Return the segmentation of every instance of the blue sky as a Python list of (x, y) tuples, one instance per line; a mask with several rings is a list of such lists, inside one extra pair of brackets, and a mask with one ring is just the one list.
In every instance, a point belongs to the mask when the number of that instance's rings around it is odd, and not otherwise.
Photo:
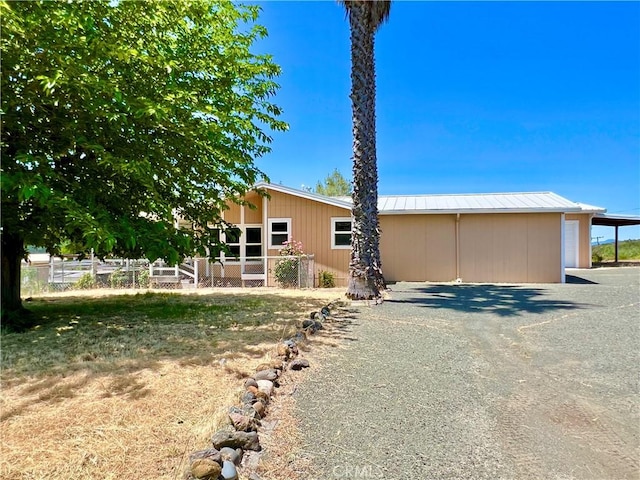
[[(571, 200), (606, 207), (609, 213), (640, 215), (640, 2), (419, 2), (397, 1), (392, 4), (391, 16), (376, 37), (379, 194), (400, 194), (553, 191)], [(272, 54), (283, 71), (276, 103), (284, 109), (283, 119), (291, 125), (288, 132), (274, 134), (273, 152), (257, 163), (273, 182), (293, 187), (313, 186), (335, 168), (351, 178), (350, 48), (348, 24), (341, 6), (334, 2), (274, 2), (259, 2), (263, 10), (259, 22), (267, 27), (270, 36), (256, 46), (255, 52)], [(640, 227), (621, 227), (621, 238), (640, 238)], [(592, 235), (613, 238), (613, 228), (594, 227)]]

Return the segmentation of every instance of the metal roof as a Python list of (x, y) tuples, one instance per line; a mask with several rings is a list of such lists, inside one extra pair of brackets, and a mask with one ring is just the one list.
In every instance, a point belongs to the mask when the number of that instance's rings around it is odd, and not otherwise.
[(640, 225), (640, 216), (624, 215), (614, 215), (604, 214), (600, 213), (595, 215), (592, 220), (592, 225), (611, 226), (617, 227), (621, 226), (625, 226)]
[[(383, 195), (379, 196), (378, 207), (379, 215), (406, 214), (496, 213), (539, 213), (543, 212), (576, 213), (603, 213), (605, 209), (589, 205), (576, 203), (552, 192), (530, 192), (526, 193), (457, 194), (423, 195)], [(351, 197), (330, 197), (279, 185), (260, 183), (255, 187), (270, 189), (351, 210)]]
[(606, 210), (606, 209), (599, 207), (579, 202), (576, 202), (580, 207), (583, 213), (591, 213), (602, 214), (607, 211)]
[(582, 208), (578, 204), (551, 192), (533, 192), (531, 193), (508, 193), (474, 194), (423, 195), (411, 196), (379, 196), (378, 207), (380, 214), (453, 213), (523, 213), (546, 212), (581, 212)]

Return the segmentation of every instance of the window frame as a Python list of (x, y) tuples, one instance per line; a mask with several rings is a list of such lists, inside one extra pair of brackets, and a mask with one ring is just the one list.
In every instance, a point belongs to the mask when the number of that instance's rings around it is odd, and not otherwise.
[[(262, 261), (263, 257), (265, 256), (265, 252), (263, 250), (263, 235), (264, 229), (261, 224), (248, 224), (244, 226), (244, 241), (241, 245), (241, 253), (244, 253), (244, 257), (246, 261), (254, 262), (258, 261)], [(260, 242), (248, 242), (248, 229), (260, 229)], [(258, 246), (258, 244), (261, 248), (261, 256), (251, 256), (247, 255), (247, 247), (250, 246)]]
[(348, 245), (336, 245), (336, 234), (345, 234), (348, 232), (340, 231), (336, 231), (336, 224), (339, 222), (349, 222), (351, 226), (349, 233), (350, 237), (353, 233), (353, 224), (354, 220), (353, 217), (331, 217), (331, 249), (336, 250), (336, 249), (343, 250), (351, 249), (351, 240)]
[(238, 247), (239, 254), (237, 257), (232, 254), (228, 254), (225, 252), (224, 258), (226, 262), (239, 262), (242, 257), (242, 239), (244, 232), (241, 227), (237, 226), (230, 227), (229, 230), (233, 229), (239, 231), (238, 239), (237, 242), (231, 242), (233, 243), (228, 242), (227, 236), (227, 232), (222, 232), (224, 238), (224, 242), (227, 247)]
[(278, 235), (287, 235), (287, 241), (290, 241), (292, 237), (291, 226), (291, 218), (268, 218), (268, 227), (267, 232), (268, 236), (267, 243), (267, 248), (273, 250), (280, 250), (285, 247), (281, 244), (277, 245), (273, 245), (272, 241), (274, 232), (273, 233), (273, 223), (287, 223), (287, 232), (275, 232)]

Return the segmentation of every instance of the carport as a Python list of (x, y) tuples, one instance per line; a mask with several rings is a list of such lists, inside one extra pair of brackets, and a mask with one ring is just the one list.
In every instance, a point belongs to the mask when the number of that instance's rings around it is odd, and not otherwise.
[(636, 216), (624, 216), (599, 213), (601, 214), (595, 214), (592, 220), (592, 225), (605, 226), (611, 226), (615, 228), (615, 263), (619, 261), (618, 251), (619, 241), (619, 227), (624, 226), (640, 225), (640, 217)]

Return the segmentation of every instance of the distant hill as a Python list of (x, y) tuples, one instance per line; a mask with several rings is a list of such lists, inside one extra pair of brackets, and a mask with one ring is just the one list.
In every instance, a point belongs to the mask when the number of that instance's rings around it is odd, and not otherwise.
[[(640, 261), (640, 240), (627, 240), (619, 242), (619, 261)], [(612, 243), (596, 245), (592, 247), (592, 259), (594, 263), (607, 262), (607, 261), (612, 262), (615, 260), (615, 247), (612, 240)]]
[(615, 243), (615, 240), (613, 239), (605, 239), (607, 240), (592, 241), (592, 246), (601, 245), (603, 245)]

